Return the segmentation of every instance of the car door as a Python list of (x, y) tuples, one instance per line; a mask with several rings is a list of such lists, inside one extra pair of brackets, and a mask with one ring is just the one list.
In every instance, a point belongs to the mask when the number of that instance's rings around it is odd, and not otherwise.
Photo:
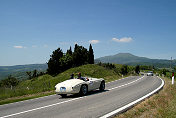
[(95, 90), (95, 89), (99, 88), (100, 84), (98, 79), (93, 78), (89, 80), (89, 85), (91, 90)]
[(91, 80), (87, 81), (88, 85), (88, 87), (89, 91), (94, 90), (95, 86), (94, 88), (94, 81)]
[(95, 80), (94, 83), (94, 89), (98, 89), (100, 86), (100, 80)]

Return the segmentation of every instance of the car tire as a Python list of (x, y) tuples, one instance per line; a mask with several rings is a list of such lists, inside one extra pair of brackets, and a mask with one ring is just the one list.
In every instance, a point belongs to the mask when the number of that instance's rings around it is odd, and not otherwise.
[(104, 91), (105, 89), (105, 81), (102, 81), (99, 88), (100, 91)]
[(88, 92), (88, 87), (86, 85), (82, 85), (80, 89), (80, 92), (79, 92), (81, 96), (85, 96)]
[(63, 97), (61, 98), (64, 98), (68, 95), (66, 94), (59, 94)]

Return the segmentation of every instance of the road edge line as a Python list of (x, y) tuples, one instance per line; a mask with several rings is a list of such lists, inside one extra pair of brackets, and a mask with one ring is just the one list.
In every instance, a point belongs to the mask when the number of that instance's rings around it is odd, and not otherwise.
[(121, 113), (126, 110), (138, 103), (145, 99), (146, 98), (154, 94), (163, 88), (164, 84), (165, 84), (164, 80), (163, 80), (159, 77), (157, 76), (162, 82), (160, 86), (151, 92), (144, 96), (126, 105), (111, 112), (107, 114), (104, 114), (106, 115), (99, 117), (102, 118), (107, 118), (117, 115), (119, 113)]

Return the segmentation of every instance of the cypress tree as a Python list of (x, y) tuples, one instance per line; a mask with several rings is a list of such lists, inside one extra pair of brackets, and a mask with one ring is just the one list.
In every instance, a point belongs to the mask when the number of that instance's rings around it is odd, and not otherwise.
[(138, 74), (140, 73), (140, 66), (138, 64), (135, 68), (135, 73)]
[(90, 64), (94, 64), (94, 54), (91, 43), (89, 47), (88, 58), (88, 63)]
[(71, 45), (69, 50), (67, 50), (66, 54), (69, 54), (71, 57), (73, 53), (71, 47)]

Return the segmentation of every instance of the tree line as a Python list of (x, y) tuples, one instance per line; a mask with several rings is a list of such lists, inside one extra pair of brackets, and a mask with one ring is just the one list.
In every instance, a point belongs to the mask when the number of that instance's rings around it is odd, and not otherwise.
[(107, 69), (113, 70), (118, 73), (120, 73), (122, 75), (126, 75), (133, 71), (137, 74), (141, 73), (140, 72), (140, 66), (138, 65), (137, 64), (134, 68), (133, 66), (131, 70), (130, 67), (127, 65), (122, 65), (120, 69), (118, 70), (115, 65), (116, 64), (108, 63), (103, 63), (99, 62), (97, 65), (104, 67)]
[(80, 66), (86, 64), (94, 64), (94, 54), (93, 49), (91, 44), (90, 43), (89, 49), (90, 50), (88, 50), (82, 46), (80, 46), (77, 44), (75, 44), (74, 50), (73, 52), (71, 47), (70, 45), (70, 49), (67, 50), (66, 53), (63, 53), (62, 49), (59, 48), (54, 51), (53, 52), (51, 56), (50, 54), (50, 58), (47, 64), (48, 64), (48, 66), (47, 73), (54, 76), (70, 68)]
[(36, 69), (32, 71), (28, 71), (25, 73), (29, 76), (28, 77), (29, 80), (34, 78), (37, 77), (41, 76), (42, 75), (47, 74), (44, 72), (38, 72)]

